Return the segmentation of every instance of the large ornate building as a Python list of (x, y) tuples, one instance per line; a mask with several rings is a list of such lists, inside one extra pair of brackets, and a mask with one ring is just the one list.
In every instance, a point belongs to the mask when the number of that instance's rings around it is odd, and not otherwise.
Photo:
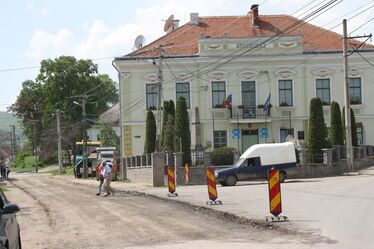
[[(192, 13), (190, 22), (178, 28), (177, 21), (169, 20), (165, 28), (168, 34), (126, 56), (116, 58), (114, 64), (119, 72), (120, 82), (121, 120), (123, 150), (124, 155), (142, 154), (145, 140), (145, 123), (147, 110), (154, 110), (155, 115), (161, 115), (162, 111), (158, 112), (158, 90), (161, 85), (162, 100), (172, 100), (176, 102), (181, 95), (186, 98), (191, 117), (196, 106), (199, 110), (199, 130), (202, 146), (210, 150), (222, 146), (229, 146), (243, 151), (251, 145), (257, 143), (285, 141), (288, 133), (292, 133), (296, 139), (303, 143), (307, 137), (310, 98), (317, 97), (322, 99), (326, 126), (330, 127), (330, 102), (335, 101), (343, 107), (343, 56), (342, 51), (343, 37), (338, 34), (305, 22), (288, 15), (259, 15), (258, 5), (253, 5), (248, 15), (236, 16), (199, 17), (197, 13)], [(352, 107), (356, 116), (359, 143), (374, 144), (374, 100), (371, 96), (374, 91), (374, 66), (367, 61), (374, 61), (374, 45), (364, 45), (359, 48), (360, 53), (353, 53), (349, 58), (349, 91)], [(350, 48), (361, 45), (360, 41), (350, 40)], [(191, 130), (196, 129), (195, 124), (191, 124)], [(232, 101), (224, 101), (229, 95)], [(271, 108), (263, 109), (269, 104)], [(226, 108), (225, 103), (231, 107)]]

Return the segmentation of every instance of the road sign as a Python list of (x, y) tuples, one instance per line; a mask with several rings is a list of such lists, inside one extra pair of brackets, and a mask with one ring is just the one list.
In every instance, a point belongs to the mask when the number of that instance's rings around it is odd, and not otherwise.
[(268, 129), (266, 128), (260, 128), (259, 130), (260, 138), (268, 138)]
[(232, 131), (232, 138), (238, 138), (236, 139), (240, 138), (240, 130), (238, 128), (234, 128)]

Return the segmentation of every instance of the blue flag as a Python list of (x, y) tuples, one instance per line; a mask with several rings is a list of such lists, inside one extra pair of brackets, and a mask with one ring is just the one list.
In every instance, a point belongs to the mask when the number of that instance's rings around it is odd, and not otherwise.
[(266, 112), (268, 112), (270, 103), (270, 99), (271, 95), (270, 92), (264, 104), (263, 110)]

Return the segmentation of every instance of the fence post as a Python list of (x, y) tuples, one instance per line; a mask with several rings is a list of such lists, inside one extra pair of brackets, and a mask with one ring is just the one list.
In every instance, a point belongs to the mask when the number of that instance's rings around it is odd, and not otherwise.
[(302, 150), (298, 150), (299, 154), (299, 163), (302, 165), (307, 165), (307, 151), (304, 149), (300, 149)]
[(209, 167), (212, 165), (212, 152), (204, 151), (204, 166)]
[(367, 154), (368, 156), (372, 156), (372, 146), (369, 145), (368, 147)]
[(174, 165), (176, 173), (176, 184), (179, 185), (183, 185), (184, 183), (184, 172), (183, 157), (184, 153), (182, 152), (175, 152), (174, 155)]
[(361, 153), (361, 157), (363, 160), (367, 160), (368, 159), (367, 156), (367, 146), (365, 145), (360, 145)]
[(153, 183), (153, 187), (157, 187), (164, 186), (164, 167), (165, 163), (164, 158), (164, 153), (162, 152), (155, 152), (151, 154), (152, 158), (152, 167)]
[(328, 148), (324, 148), (323, 150), (322, 148), (323, 154), (323, 163), (327, 165), (332, 165), (332, 149)]

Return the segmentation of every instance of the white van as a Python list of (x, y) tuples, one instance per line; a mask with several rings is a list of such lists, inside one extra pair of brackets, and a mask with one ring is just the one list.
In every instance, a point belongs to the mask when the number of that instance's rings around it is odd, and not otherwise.
[(296, 157), (294, 144), (290, 142), (283, 143), (256, 144), (246, 150), (234, 164), (232, 167), (223, 169), (215, 170), (215, 180), (223, 186), (234, 186), (238, 181), (242, 181), (259, 178), (267, 178), (267, 171), (272, 168), (279, 169), (281, 182), (285, 181), (287, 173), (285, 169), (296, 166)]

